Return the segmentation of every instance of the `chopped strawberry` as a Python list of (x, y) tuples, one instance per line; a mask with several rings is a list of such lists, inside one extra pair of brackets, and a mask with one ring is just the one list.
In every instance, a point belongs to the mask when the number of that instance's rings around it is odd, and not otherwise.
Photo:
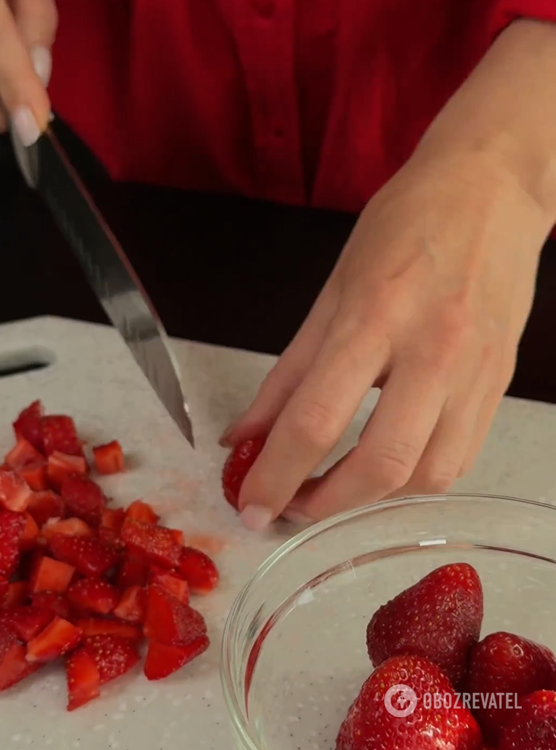
[(106, 498), (100, 487), (94, 482), (86, 477), (78, 476), (70, 476), (64, 482), (61, 489), (61, 495), (65, 502), (69, 513), (83, 520), (91, 526), (99, 526), (101, 522), (102, 514), (106, 504)]
[(174, 646), (163, 644), (153, 640), (149, 641), (148, 649), (144, 667), (144, 674), (150, 681), (163, 679), (174, 673), (206, 651), (210, 644), (208, 636), (202, 636), (185, 645)]
[(496, 744), (503, 727), (507, 724), (515, 710), (515, 706), (506, 707), (502, 701), (494, 706), (489, 706), (490, 695), (497, 693), (510, 694), (520, 699), (535, 691), (556, 688), (556, 656), (545, 647), (523, 638), (509, 633), (499, 632), (489, 635), (473, 647), (471, 651), (466, 691), (472, 694), (485, 695), (483, 701), (477, 699), (477, 707), (474, 706), (474, 714), (480, 725), (486, 740)]
[(98, 539), (105, 545), (121, 552), (125, 549), (125, 543), (121, 539), (119, 535), (115, 530), (102, 526), (97, 529)]
[(99, 672), (101, 685), (111, 681), (130, 671), (137, 663), (140, 657), (136, 645), (132, 640), (112, 635), (99, 635), (85, 639), (84, 646), (93, 659)]
[(67, 711), (72, 711), (88, 703), (100, 695), (100, 675), (93, 657), (87, 649), (83, 647), (69, 655), (66, 661), (66, 676), (68, 695)]
[(56, 558), (73, 566), (81, 574), (87, 577), (96, 578), (103, 576), (119, 561), (119, 554), (114, 549), (107, 546), (95, 538), (54, 535), (49, 542), (51, 551)]
[(181, 547), (183, 547), (185, 542), (185, 537), (183, 531), (176, 529), (169, 529), (171, 536), (175, 543)]
[(23, 439), (27, 440), (34, 448), (42, 454), (44, 451), (44, 447), (41, 422), (43, 413), (43, 408), (41, 402), (37, 400), (32, 403), (20, 413), (13, 425), (15, 435), (18, 440)]
[(105, 581), (92, 579), (82, 579), (72, 584), (68, 589), (67, 594), (67, 598), (71, 603), (91, 612), (105, 615), (111, 612), (117, 606), (119, 599), (119, 595), (117, 589)]
[(25, 481), (12, 470), (0, 469), (0, 506), (10, 511), (19, 512), (25, 511), (32, 495), (32, 491)]
[(41, 463), (45, 463), (42, 454), (34, 448), (32, 444), (24, 438), (20, 438), (12, 450), (6, 455), (5, 460), (6, 464), (12, 469), (16, 471), (28, 464)]
[(228, 503), (237, 510), (240, 491), (245, 477), (258, 457), (262, 450), (266, 441), (266, 437), (255, 437), (244, 442), (234, 448), (229, 455), (224, 464), (222, 475), (222, 485), (224, 496)]
[(169, 645), (185, 645), (207, 634), (206, 624), (201, 614), (187, 605), (181, 602), (156, 585), (151, 585), (147, 593), (147, 603), (144, 633), (147, 638)]
[(30, 498), (27, 510), (34, 519), (41, 529), (47, 521), (52, 518), (59, 519), (65, 517), (65, 505), (61, 497), (51, 490), (34, 493)]
[(120, 443), (116, 440), (101, 446), (93, 447), (93, 455), (96, 469), (99, 474), (105, 475), (119, 473), (125, 471), (125, 464), (123, 452)]
[(1, 604), (1, 609), (11, 609), (20, 605), (23, 604), (27, 596), (28, 590), (28, 585), (26, 581), (17, 581), (9, 584), (8, 589), (3, 598)]
[(70, 417), (63, 415), (51, 415), (49, 416), (43, 416), (41, 420), (41, 428), (45, 453), (48, 457), (56, 451), (65, 454), (77, 456), (83, 456), (82, 444), (78, 437), (74, 422)]
[(70, 564), (45, 556), (37, 559), (30, 576), (29, 581), (29, 593), (47, 592), (64, 593), (67, 589), (75, 573), (75, 568)]
[(49, 486), (47, 471), (47, 465), (44, 460), (39, 462), (31, 463), (25, 465), (16, 470), (16, 472), (27, 484), (33, 492), (42, 492), (48, 490)]
[(84, 521), (78, 518), (68, 518), (60, 520), (51, 519), (42, 527), (42, 535), (47, 542), (55, 536), (58, 535), (76, 537), (89, 537), (93, 536), (93, 531)]
[(7, 593), (9, 589), (10, 584), (8, 580), (4, 578), (0, 578), (0, 602), (1, 602)]
[(0, 691), (6, 690), (19, 682), (37, 670), (38, 665), (33, 665), (26, 661), (26, 654), (25, 647), (21, 644), (12, 628), (5, 624), (0, 626)]
[(174, 568), (179, 564), (181, 555), (181, 546), (175, 542), (170, 529), (143, 522), (139, 522), (126, 519), (122, 529), (121, 537), (126, 544), (135, 551), (144, 554), (151, 562), (167, 568)]
[(0, 577), (7, 580), (15, 572), (20, 556), (20, 549), (21, 539), (24, 533), (26, 522), (25, 516), (23, 514), (10, 511), (0, 511)]
[(133, 624), (142, 624), (145, 618), (146, 596), (144, 589), (139, 586), (131, 586), (124, 591), (120, 600), (114, 610), (113, 614), (120, 619)]
[(127, 549), (123, 557), (117, 576), (117, 585), (120, 590), (126, 589), (132, 586), (144, 586), (147, 582), (149, 567), (148, 561), (144, 555), (131, 552)]
[[(341, 726), (336, 744), (336, 750), (423, 750), (449, 750), (482, 750), (483, 744), (479, 728), (471, 713), (458, 698), (447, 677), (434, 663), (417, 656), (395, 656), (383, 662), (365, 682)], [(413, 711), (409, 711), (407, 716), (395, 716), (388, 710), (390, 706), (397, 711), (411, 709), (411, 702), (415, 703)], [(434, 704), (435, 695), (447, 703), (447, 707), (436, 708)]]
[(458, 686), (465, 674), (469, 649), (478, 641), (483, 615), (483, 595), (481, 583), (477, 572), (469, 564), (457, 563), (439, 567), (379, 609), (373, 616), (367, 627), (367, 645), (369, 656), (374, 666), (378, 666), (389, 657), (397, 655), (413, 655), (427, 657), (447, 673), (454, 685)]
[(160, 518), (149, 504), (137, 499), (136, 501), (132, 502), (125, 512), (125, 518), (146, 523), (156, 524), (160, 519)]
[(65, 454), (55, 450), (48, 458), (47, 465), (47, 477), (51, 487), (58, 491), (69, 477), (76, 475), (87, 475), (88, 471), (87, 463), (85, 457)]
[(174, 574), (174, 571), (169, 571), (155, 566), (151, 566), (149, 574), (149, 583), (157, 585), (178, 599), (185, 604), (189, 604), (189, 588), (187, 582), (183, 579)]
[(70, 622), (61, 618), (56, 617), (47, 627), (32, 640), (28, 643), (26, 658), (28, 662), (46, 662), (53, 661), (74, 649), (79, 645), (82, 637), (82, 631)]
[(130, 639), (130, 640), (139, 641), (143, 639), (143, 634), (140, 628), (134, 626), (126, 622), (116, 620), (97, 617), (82, 619), (78, 620), (74, 623), (83, 631), (83, 637), (86, 638), (99, 635), (112, 635)]
[(513, 711), (509, 721), (502, 731), (500, 741), (497, 746), (497, 750), (553, 750), (556, 746), (556, 692), (548, 690), (540, 690), (533, 693), (520, 702), (520, 707)]
[(18, 638), (22, 641), (26, 643), (31, 640), (42, 631), (54, 619), (54, 614), (45, 609), (37, 608), (33, 606), (21, 606), (14, 609), (4, 611), (0, 613), (0, 621), (7, 624), (12, 627)]
[(122, 508), (112, 509), (106, 508), (102, 511), (101, 518), (101, 528), (104, 527), (114, 531), (119, 535), (121, 531), (125, 518), (126, 511)]
[(199, 595), (206, 595), (217, 587), (219, 580), (219, 573), (213, 561), (203, 551), (188, 547), (184, 547), (181, 552), (179, 565), (177, 567), (178, 572), (187, 582), (191, 593)]
[(31, 600), (34, 608), (52, 613), (52, 617), (57, 616), (63, 619), (69, 619), (71, 614), (71, 609), (66, 599), (61, 595), (54, 592), (38, 592), (31, 595)]
[(33, 517), (28, 513), (24, 513), (25, 522), (25, 526), (20, 539), (20, 551), (27, 551), (32, 549), (36, 546), (39, 535), (39, 529)]

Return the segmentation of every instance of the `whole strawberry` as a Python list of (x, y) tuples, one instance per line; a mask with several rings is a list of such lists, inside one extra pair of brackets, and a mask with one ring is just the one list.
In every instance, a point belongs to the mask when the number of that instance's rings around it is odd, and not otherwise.
[(247, 440), (235, 447), (229, 455), (224, 465), (222, 475), (222, 487), (225, 498), (230, 505), (237, 510), (240, 491), (245, 477), (260, 453), (266, 441), (266, 437), (258, 437)]
[(521, 708), (515, 711), (510, 723), (503, 730), (496, 750), (556, 750), (556, 691), (541, 690), (533, 693), (521, 702)]
[(367, 646), (369, 657), (375, 667), (393, 655), (416, 655), (426, 657), (438, 665), (449, 676), (454, 686), (459, 686), (466, 672), (469, 648), (478, 641), (483, 617), (483, 593), (479, 576), (473, 567), (464, 563), (456, 563), (437, 568), (417, 583), (380, 608), (373, 616), (367, 627)]
[[(436, 665), (424, 658), (415, 656), (397, 656), (386, 661), (377, 668), (364, 684), (357, 698), (350, 708), (337, 737), (336, 750), (482, 750), (483, 745), (480, 730), (470, 711), (461, 705), (447, 677)], [(435, 707), (435, 694), (440, 707)]]
[[(520, 699), (536, 691), (546, 689), (556, 689), (556, 657), (549, 649), (519, 636), (504, 632), (498, 632), (489, 635), (473, 647), (471, 651), (466, 691), (474, 696), (480, 694), (480, 699), (474, 698), (473, 712), (481, 727), (486, 740), (496, 743), (501, 731), (515, 713), (516, 696)], [(498, 699), (492, 700), (493, 695), (502, 696)]]

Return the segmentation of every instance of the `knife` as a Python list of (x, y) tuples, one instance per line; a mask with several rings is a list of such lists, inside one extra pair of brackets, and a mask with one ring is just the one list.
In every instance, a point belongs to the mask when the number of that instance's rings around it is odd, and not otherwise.
[(12, 141), (19, 166), (28, 185), (39, 193), (46, 203), (59, 229), (65, 237), (81, 265), (87, 279), (110, 320), (120, 334), (150, 384), (188, 442), (194, 447), (192, 420), (183, 392), (178, 368), (171, 352), (166, 332), (156, 311), (126, 255), (102, 217), (68, 159), (50, 126), (30, 148), (24, 146), (12, 130)]

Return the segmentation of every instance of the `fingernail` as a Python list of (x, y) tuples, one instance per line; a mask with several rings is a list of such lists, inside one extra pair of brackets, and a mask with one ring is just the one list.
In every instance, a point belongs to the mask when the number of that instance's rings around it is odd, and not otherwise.
[(272, 511), (267, 507), (254, 505), (247, 505), (241, 514), (241, 521), (247, 530), (255, 532), (261, 532), (267, 529), (267, 528), (273, 519)]
[(218, 442), (221, 447), (232, 447), (232, 442), (230, 439), (241, 421), (242, 417), (238, 417), (230, 426), (228, 426), (221, 436)]
[(37, 141), (41, 134), (39, 127), (30, 109), (22, 107), (15, 111), (12, 117), (12, 125), (24, 147), (28, 147), (32, 145)]
[(315, 522), (304, 514), (298, 511), (294, 510), (290, 510), (287, 509), (282, 513), (282, 517), (287, 521), (296, 525), (311, 525)]
[(49, 50), (41, 46), (36, 46), (31, 49), (30, 54), (34, 69), (45, 87), (47, 87), (50, 80), (52, 68), (52, 58)]

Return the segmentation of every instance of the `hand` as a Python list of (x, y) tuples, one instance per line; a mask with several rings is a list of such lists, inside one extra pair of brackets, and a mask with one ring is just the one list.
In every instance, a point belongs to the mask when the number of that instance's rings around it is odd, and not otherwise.
[[(255, 434), (269, 433), (265, 447), (244, 481), (239, 501), (246, 525), (257, 531), (284, 512), (286, 517), (316, 520), (393, 495), (441, 493), (472, 466), (513, 373), (518, 345), (532, 303), (539, 253), (553, 220), (521, 187), (516, 178), (488, 154), (454, 153), (428, 143), (366, 207), (332, 274), (304, 325), (269, 375), (249, 411), (226, 437), (225, 442), (233, 445)], [(305, 482), (334, 448), (372, 385), (381, 387), (381, 397), (355, 448), (322, 477)]]
[(54, 40), (57, 23), (57, 14), (54, 0), (0, 0), (0, 101), (2, 105), (0, 113), (0, 132), (6, 131), (10, 119), (24, 145), (30, 146), (47, 126), (50, 112), (50, 104), (45, 88), (48, 84), (51, 67), (50, 49)]

